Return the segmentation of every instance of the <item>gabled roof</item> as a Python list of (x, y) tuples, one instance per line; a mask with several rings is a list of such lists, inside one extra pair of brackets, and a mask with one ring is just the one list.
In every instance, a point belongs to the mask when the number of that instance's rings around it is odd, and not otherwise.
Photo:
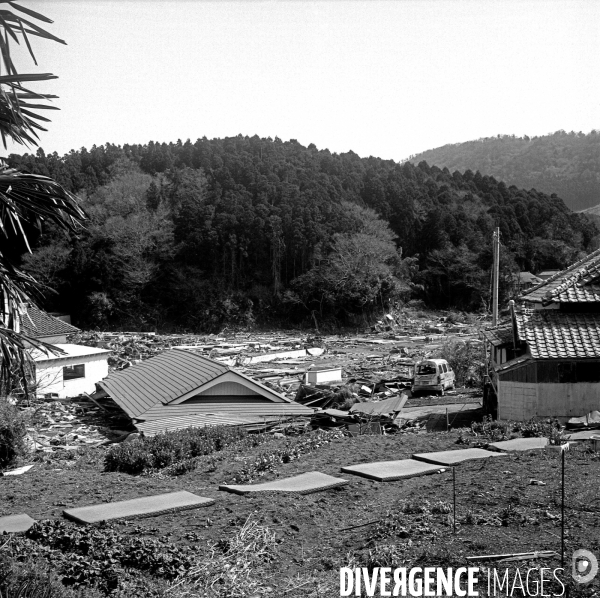
[[(275, 402), (295, 403), (289, 399), (254, 380), (232, 370), (227, 366), (191, 351), (178, 349), (166, 351), (139, 364), (118, 372), (113, 372), (105, 379), (97, 384), (131, 417), (140, 418), (155, 405), (178, 405), (182, 400), (202, 392), (204, 387), (210, 388), (219, 377), (230, 379), (232, 375), (242, 384), (249, 388), (248, 395), (255, 389), (262, 396)], [(220, 411), (227, 411), (224, 406)]]
[(534, 284), (538, 284), (543, 281), (541, 278), (527, 271), (519, 272), (519, 279), (522, 284), (527, 284), (531, 283)]
[(519, 338), (527, 343), (532, 358), (538, 359), (593, 358), (600, 358), (600, 313), (566, 313), (556, 310), (529, 310), (516, 314), (516, 318)]
[(484, 338), (494, 346), (498, 346), (511, 343), (513, 342), (513, 334), (512, 325), (502, 327), (483, 329), (481, 332)]
[(50, 315), (44, 311), (39, 309), (31, 304), (27, 304), (26, 312), (21, 318), (21, 328), (23, 333), (27, 336), (35, 338), (41, 338), (53, 336), (73, 334), (81, 331), (70, 324)]
[(557, 273), (523, 293), (520, 298), (526, 301), (541, 303), (545, 305), (554, 302), (576, 303), (583, 302), (600, 302), (600, 248), (564, 270)]

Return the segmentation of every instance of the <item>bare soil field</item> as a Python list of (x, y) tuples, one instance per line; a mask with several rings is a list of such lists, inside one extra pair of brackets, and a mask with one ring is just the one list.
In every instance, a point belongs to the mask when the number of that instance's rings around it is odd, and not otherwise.
[[(315, 470), (351, 481), (346, 487), (307, 495), (273, 494), (242, 496), (219, 491), (218, 485), (232, 481), (243, 460), (274, 449), (280, 439), (254, 449), (247, 455), (225, 450), (220, 461), (213, 460), (191, 472), (175, 477), (158, 474), (136, 476), (102, 471), (105, 446), (87, 450), (76, 459), (65, 461), (45, 459), (24, 475), (0, 479), (0, 515), (25, 512), (36, 519), (60, 519), (65, 508), (127, 499), (182, 489), (216, 500), (213, 506), (112, 525), (120, 534), (164, 538), (179, 546), (188, 546), (199, 554), (209, 554), (209, 543), (230, 539), (249, 517), (275, 532), (278, 543), (275, 557), (257, 570), (263, 589), (257, 595), (288, 596), (339, 596), (339, 568), (343, 566), (467, 566), (467, 556), (547, 550), (560, 552), (560, 458), (545, 451), (515, 454), (500, 458), (466, 462), (456, 468), (457, 533), (448, 514), (435, 514), (426, 507), (439, 503), (452, 504), (453, 488), (452, 471), (399, 481), (382, 483), (340, 473), (341, 466), (370, 462), (408, 458), (415, 453), (463, 448), (456, 444), (460, 431), (445, 433), (401, 433), (391, 436), (342, 437), (322, 444), (318, 449), (257, 479), (265, 481)], [(576, 445), (566, 457), (566, 557), (580, 547), (600, 553), (598, 491), (600, 460), (596, 454)], [(598, 596), (598, 583), (576, 589), (572, 596)], [(560, 567), (559, 557), (543, 563), (548, 567)], [(522, 566), (540, 567), (540, 561), (518, 564)]]

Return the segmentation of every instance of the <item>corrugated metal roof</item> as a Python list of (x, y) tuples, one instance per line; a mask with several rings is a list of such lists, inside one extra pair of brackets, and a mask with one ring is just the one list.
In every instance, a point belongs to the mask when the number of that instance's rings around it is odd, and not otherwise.
[[(280, 404), (290, 405), (296, 403), (250, 378), (232, 370), (227, 366), (191, 351), (178, 350), (164, 352), (139, 364), (121, 371), (112, 373), (98, 385), (132, 418), (144, 419), (143, 415), (152, 408), (164, 406), (194, 391), (201, 392), (204, 385), (229, 372), (236, 376), (241, 382), (250, 381), (254, 386), (252, 388), (275, 405)], [(169, 405), (174, 409), (182, 409), (182, 415), (185, 411), (184, 407), (189, 407), (187, 401), (176, 405)], [(233, 396), (231, 401), (236, 402)]]
[(537, 310), (532, 312), (516, 314), (519, 338), (527, 343), (532, 357), (537, 359), (560, 358), (600, 358), (600, 313), (566, 313), (556, 310)]
[(381, 415), (391, 413), (395, 413), (401, 411), (408, 399), (406, 393), (380, 401), (356, 403), (350, 409), (350, 413), (358, 412), (373, 415)]
[(164, 405), (159, 403), (146, 411), (140, 419), (146, 420), (180, 416), (186, 416), (227, 412), (231, 415), (246, 417), (262, 416), (273, 417), (292, 415), (311, 415), (314, 410), (293, 401), (275, 402), (264, 396), (248, 396), (218, 397), (212, 396), (198, 401), (196, 397), (181, 403)]
[(203, 414), (165, 418), (142, 422), (135, 424), (136, 428), (146, 436), (153, 436), (160, 433), (179, 430), (181, 429), (221, 425), (222, 426), (253, 426), (259, 424), (263, 424), (278, 418), (267, 418), (254, 416), (244, 417), (227, 413), (215, 413), (213, 414)]
[[(564, 302), (579, 302), (600, 301), (595, 283), (600, 282), (600, 249), (593, 252), (584, 258), (529, 289), (521, 295), (521, 299), (531, 302), (546, 304), (557, 301)], [(574, 289), (571, 293), (567, 291)]]
[(49, 336), (53, 336), (73, 334), (79, 332), (79, 329), (45, 312), (30, 304), (27, 307), (27, 312), (21, 318), (21, 324), (22, 332), (26, 335), (35, 338), (40, 338)]

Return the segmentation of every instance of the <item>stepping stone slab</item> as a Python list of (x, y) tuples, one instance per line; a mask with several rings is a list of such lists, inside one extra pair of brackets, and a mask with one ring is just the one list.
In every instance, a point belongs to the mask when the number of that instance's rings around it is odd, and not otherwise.
[(8, 516), (0, 517), (0, 534), (7, 533), (18, 533), (27, 531), (36, 521), (26, 514), (17, 514)]
[(210, 505), (214, 503), (213, 499), (198, 496), (186, 491), (176, 492), (150, 496), (135, 499), (76, 508), (63, 511), (64, 516), (79, 523), (90, 524), (97, 523), (102, 521), (154, 516), (184, 510), (193, 509)]
[(223, 485), (219, 486), (219, 490), (221, 490), (243, 495), (251, 493), (264, 492), (286, 492), (298, 494), (307, 494), (326, 490), (347, 485), (349, 482), (346, 480), (327, 475), (320, 472), (309, 472), (292, 477), (259, 484), (249, 485)]
[(593, 437), (600, 437), (600, 430), (596, 429), (597, 430), (586, 430), (569, 433), (567, 431), (565, 435), (568, 436), (568, 441), (582, 441), (589, 440)]
[(519, 438), (491, 443), (489, 446), (501, 451), (523, 451), (544, 449), (548, 443), (548, 439), (541, 437), (534, 437), (530, 438)]
[(342, 472), (356, 475), (382, 482), (391, 481), (431, 474), (443, 472), (444, 468), (437, 465), (426, 463), (412, 459), (370, 463), (341, 467)]
[(413, 459), (435, 464), (448, 466), (457, 465), (464, 461), (475, 459), (481, 459), (493, 457), (499, 457), (506, 456), (506, 453), (494, 452), (478, 448), (467, 448), (469, 449), (454, 450), (417, 454), (413, 454)]

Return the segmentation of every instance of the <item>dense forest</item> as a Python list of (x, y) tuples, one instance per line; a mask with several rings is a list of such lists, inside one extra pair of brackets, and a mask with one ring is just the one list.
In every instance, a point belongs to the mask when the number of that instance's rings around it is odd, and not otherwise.
[(64, 156), (43, 153), (10, 156), (11, 167), (50, 176), (79, 196), (90, 221), (86, 229), (68, 238), (48, 225), (38, 237), (32, 255), (19, 248), (23, 267), (55, 291), (48, 291), (42, 303), (48, 310), (70, 313), (80, 326), (212, 331), (226, 325), (310, 323), (322, 327), (356, 323), (407, 301), (421, 301), (436, 308), (485, 309), (489, 306), (492, 232), (495, 226), (501, 227), (503, 300), (517, 271), (563, 267), (596, 246), (598, 230), (585, 216), (571, 212), (559, 197), (531, 189), (526, 191), (471, 170), (452, 172), (421, 162), (417, 166), (347, 153), (338, 155), (290, 140), (239, 136), (232, 138), (122, 146), (108, 145), (73, 151)]
[(536, 137), (518, 137), (506, 135), (447, 145), (418, 154), (409, 160), (416, 165), (424, 160), (432, 165), (462, 171), (468, 168), (476, 170), (522, 188), (558, 194), (572, 210), (578, 211), (600, 204), (600, 131), (593, 131), (588, 134), (559, 131), (548, 135)]

